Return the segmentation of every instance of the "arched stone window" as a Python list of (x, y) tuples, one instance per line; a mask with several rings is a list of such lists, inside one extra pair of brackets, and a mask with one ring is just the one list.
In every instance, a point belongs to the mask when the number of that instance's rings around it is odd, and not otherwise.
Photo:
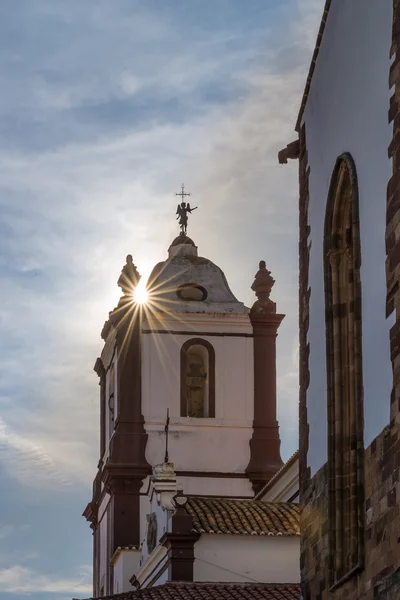
[(337, 585), (363, 566), (363, 515), (364, 511), (363, 452), (363, 401), (361, 291), (360, 270), (361, 260), (358, 203), (358, 186), (355, 165), (349, 153), (338, 157), (331, 181), (325, 221), (324, 253), (326, 319), (327, 400), (328, 404), (328, 459), (329, 481), (329, 521), (331, 585)]
[(215, 352), (213, 346), (207, 341), (200, 338), (194, 338), (184, 343), (181, 349), (181, 416), (201, 418), (208, 417), (215, 417)]

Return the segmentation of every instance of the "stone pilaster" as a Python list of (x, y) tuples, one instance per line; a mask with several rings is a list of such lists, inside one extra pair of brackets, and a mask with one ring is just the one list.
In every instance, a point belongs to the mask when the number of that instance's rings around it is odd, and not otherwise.
[(269, 297), (274, 281), (266, 267), (265, 262), (261, 260), (259, 269), (252, 287), (256, 294), (258, 299), (253, 306), (250, 313), (250, 318), (253, 328), (254, 360), (254, 410), (253, 435), (250, 441), (250, 460), (245, 472), (250, 480), (256, 493), (267, 483), (283, 464), (280, 454), (280, 446), (279, 427), (276, 417), (276, 344), (277, 330), (284, 316), (276, 313), (276, 306)]

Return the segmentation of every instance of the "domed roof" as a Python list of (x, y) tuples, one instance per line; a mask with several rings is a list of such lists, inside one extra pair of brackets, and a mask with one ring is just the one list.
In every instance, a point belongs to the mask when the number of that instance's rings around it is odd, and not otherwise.
[(198, 256), (196, 244), (183, 233), (173, 240), (168, 252), (168, 259), (157, 264), (150, 275), (147, 285), (150, 295), (153, 299), (155, 308), (181, 313), (228, 313), (245, 314), (247, 310), (242, 303), (237, 300), (231, 291), (225, 276), (221, 269), (207, 258)]
[(194, 241), (185, 234), (182, 231), (179, 236), (174, 239), (170, 247), (174, 247), (178, 245), (185, 244), (195, 246), (195, 245)]

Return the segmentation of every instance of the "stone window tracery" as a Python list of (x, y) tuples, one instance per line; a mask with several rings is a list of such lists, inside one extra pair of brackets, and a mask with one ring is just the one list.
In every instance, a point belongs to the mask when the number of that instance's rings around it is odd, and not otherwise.
[(184, 343), (181, 349), (181, 416), (198, 418), (215, 417), (215, 354), (213, 346), (207, 341), (199, 338), (195, 338)]
[(363, 471), (363, 410), (361, 291), (360, 270), (361, 258), (358, 208), (358, 187), (355, 165), (350, 155), (344, 154), (338, 158), (331, 181), (325, 221), (324, 252), (325, 287), (328, 424), (329, 513), (330, 561), (331, 585), (337, 585), (363, 566), (363, 504), (364, 494)]

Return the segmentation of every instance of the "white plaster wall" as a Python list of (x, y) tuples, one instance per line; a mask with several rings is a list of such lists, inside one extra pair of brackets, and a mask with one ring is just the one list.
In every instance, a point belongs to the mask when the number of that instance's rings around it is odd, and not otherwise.
[(113, 567), (113, 593), (115, 594), (134, 590), (133, 589), (131, 583), (129, 581), (132, 576), (137, 570), (140, 558), (140, 550), (121, 550)]
[(167, 583), (168, 579), (168, 567), (167, 569), (163, 571), (154, 583), (152, 587), (158, 586)]
[(99, 550), (100, 554), (99, 563), (99, 571), (98, 575), (99, 589), (100, 590), (102, 583), (102, 578), (106, 587), (107, 583), (106, 579), (107, 567), (107, 551), (108, 535), (107, 510), (110, 500), (110, 496), (106, 493), (99, 507), (98, 515), (99, 525)]
[(300, 538), (295, 536), (285, 537), (233, 535), (222, 535), (202, 534), (201, 539), (195, 544), (194, 581), (228, 581), (235, 582), (244, 581), (274, 583), (298, 583), (300, 579)]
[(107, 512), (105, 512), (99, 524), (100, 538), (100, 549), (99, 572), (99, 591), (104, 584), (104, 589), (106, 592), (107, 580), (106, 576), (107, 570), (107, 542), (108, 538), (107, 517)]
[(327, 428), (323, 254), (323, 238), (325, 211), (330, 179), (338, 156), (345, 152), (351, 153), (357, 167), (360, 201), (360, 226), (362, 259), (361, 274), (362, 287), (365, 444), (366, 448), (389, 421), (389, 400), (392, 383), (391, 366), (389, 358), (389, 330), (394, 322), (385, 319), (386, 282), (385, 277), (385, 229), (386, 187), (392, 173), (387, 150), (391, 137), (391, 128), (388, 124), (389, 92), (388, 83), (392, 12), (392, 0), (338, 0), (332, 3), (305, 113), (306, 134), (310, 172), (310, 193), (309, 216), (311, 246), (309, 283), (311, 287), (309, 340), (310, 344), (310, 370), (311, 376), (307, 400), (310, 429), (308, 462), (313, 474), (327, 461)]
[(225, 478), (203, 477), (178, 477), (177, 480), (182, 487), (183, 492), (188, 495), (192, 495), (215, 496), (223, 494), (229, 497), (248, 497), (252, 498), (254, 495), (250, 481), (246, 478)]
[(271, 481), (265, 493), (256, 499), (264, 501), (275, 502), (287, 502), (289, 501), (298, 502), (299, 492), (299, 460), (298, 457), (294, 463), (281, 475), (274, 480)]
[(150, 506), (149, 498), (147, 494), (145, 495), (141, 495), (139, 503), (140, 507), (140, 540), (144, 541), (147, 529), (147, 521), (146, 516), (149, 512)]
[[(175, 324), (169, 329), (187, 331), (187, 335), (150, 333), (143, 333), (142, 356), (142, 403), (146, 429), (149, 435), (146, 451), (146, 458), (152, 466), (163, 460), (165, 445), (164, 427), (167, 409), (170, 409), (169, 455), (176, 471), (187, 470), (226, 472), (243, 472), (249, 461), (249, 442), (252, 432), (254, 394), (253, 367), (253, 340), (249, 337), (241, 337), (242, 333), (252, 334), (251, 325), (248, 316), (213, 316), (185, 315), (185, 323)], [(194, 337), (201, 337), (211, 343), (215, 351), (216, 396), (215, 401), (216, 418), (180, 418), (180, 349), (185, 342)], [(221, 336), (200, 335), (202, 331), (221, 333)], [(223, 336), (224, 333), (237, 333), (238, 337)]]
[(168, 518), (169, 518), (168, 511), (164, 509), (164, 507), (158, 504), (156, 495), (154, 492), (151, 502), (147, 496), (147, 502), (142, 501), (141, 506), (142, 510), (141, 515), (141, 530), (143, 530), (143, 534), (141, 538), (142, 542), (141, 559), (141, 564), (143, 564), (147, 559), (149, 555), (147, 548), (147, 534), (148, 524), (147, 515), (148, 515), (154, 512), (156, 516), (157, 524), (157, 542), (167, 530)]

